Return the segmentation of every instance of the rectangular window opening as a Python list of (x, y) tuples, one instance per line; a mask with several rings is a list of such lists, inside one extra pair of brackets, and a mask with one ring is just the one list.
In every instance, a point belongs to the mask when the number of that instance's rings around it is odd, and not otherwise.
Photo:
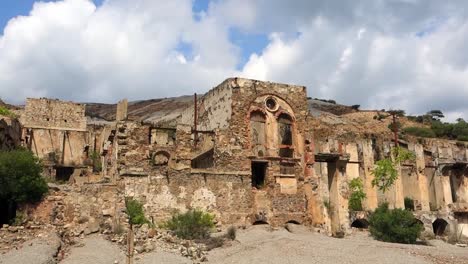
[(251, 165), (252, 179), (252, 187), (254, 187), (258, 189), (260, 189), (265, 185), (265, 181), (268, 163), (266, 162), (252, 161)]

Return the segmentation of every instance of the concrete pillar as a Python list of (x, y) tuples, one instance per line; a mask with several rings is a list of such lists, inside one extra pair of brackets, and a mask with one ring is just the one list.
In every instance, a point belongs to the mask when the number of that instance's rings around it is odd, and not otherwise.
[(364, 202), (364, 206), (366, 209), (373, 210), (378, 206), (377, 192), (376, 187), (372, 187), (372, 180), (374, 179), (374, 175), (371, 173), (374, 168), (374, 157), (372, 148), (372, 144), (371, 140), (363, 140), (360, 142), (362, 150), (364, 173), (364, 189), (367, 197)]
[(359, 173), (359, 160), (357, 148), (357, 144), (355, 143), (348, 143), (346, 146), (346, 153), (350, 156), (349, 163), (346, 164), (346, 170), (348, 179), (351, 180), (360, 176)]
[(335, 177), (337, 185), (338, 190), (337, 191), (337, 202), (335, 210), (337, 214), (338, 218), (339, 228), (337, 231), (341, 231), (345, 232), (349, 229), (350, 225), (349, 220), (348, 195), (348, 181), (346, 167), (347, 169), (347, 161), (341, 160), (336, 162), (336, 168)]
[(446, 210), (448, 209), (448, 205), (453, 203), (451, 190), (450, 183), (450, 172), (445, 166), (441, 165), (436, 173), (435, 180), (436, 192), (437, 208), (439, 209)]
[(127, 119), (128, 104), (128, 100), (127, 99), (123, 99), (117, 103), (116, 117), (116, 121), (122, 121)]
[(425, 169), (425, 165), (424, 150), (422, 144), (411, 144), (409, 149), (415, 152), (416, 160), (416, 165), (417, 181), (419, 189), (419, 194), (418, 201), (420, 202), (422, 211), (430, 211), (429, 200), (428, 178), (424, 173)]

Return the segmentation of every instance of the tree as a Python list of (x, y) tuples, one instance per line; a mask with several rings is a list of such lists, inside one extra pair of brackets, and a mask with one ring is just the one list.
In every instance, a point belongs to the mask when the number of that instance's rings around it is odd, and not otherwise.
[(384, 193), (393, 185), (395, 181), (398, 177), (398, 173), (397, 168), (401, 162), (407, 161), (411, 161), (415, 159), (415, 155), (414, 153), (399, 147), (397, 147), (392, 149), (391, 153), (392, 157), (383, 159), (376, 162), (376, 165), (372, 173), (374, 175), (374, 179), (372, 181), (372, 186), (376, 186)]
[(441, 112), (443, 111), (437, 110), (432, 110), (428, 112), (427, 111), (427, 115), (431, 117), (433, 121), (434, 120), (440, 120), (440, 119), (445, 117), (443, 113)]
[(127, 264), (133, 264), (134, 239), (134, 235), (133, 226), (136, 225), (141, 225), (150, 222), (146, 218), (144, 214), (143, 205), (139, 201), (134, 199), (130, 197), (125, 198), (126, 211), (130, 226), (128, 234), (128, 241)]
[(17, 204), (35, 202), (40, 201), (47, 192), (48, 188), (46, 181), (41, 175), (42, 171), (42, 166), (38, 158), (35, 157), (31, 151), (24, 149), (17, 149), (9, 151), (0, 151), (0, 200), (8, 204), (9, 212), (7, 218), (10, 219), (14, 217), (15, 212), (11, 208), (15, 208)]

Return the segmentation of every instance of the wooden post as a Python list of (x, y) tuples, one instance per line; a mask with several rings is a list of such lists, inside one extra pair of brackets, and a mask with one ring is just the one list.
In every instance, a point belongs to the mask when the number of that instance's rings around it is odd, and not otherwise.
[(127, 264), (131, 264), (135, 263), (133, 262), (134, 244), (134, 239), (133, 226), (130, 222), (130, 227), (129, 229), (127, 243), (128, 247), (127, 258)]

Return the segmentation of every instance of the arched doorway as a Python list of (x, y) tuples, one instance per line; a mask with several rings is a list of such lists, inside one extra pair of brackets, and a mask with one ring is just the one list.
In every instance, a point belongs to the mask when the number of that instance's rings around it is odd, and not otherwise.
[(436, 236), (442, 236), (445, 234), (447, 226), (448, 226), (448, 222), (443, 219), (441, 219), (439, 218), (435, 220), (432, 225), (433, 227), (433, 231)]

